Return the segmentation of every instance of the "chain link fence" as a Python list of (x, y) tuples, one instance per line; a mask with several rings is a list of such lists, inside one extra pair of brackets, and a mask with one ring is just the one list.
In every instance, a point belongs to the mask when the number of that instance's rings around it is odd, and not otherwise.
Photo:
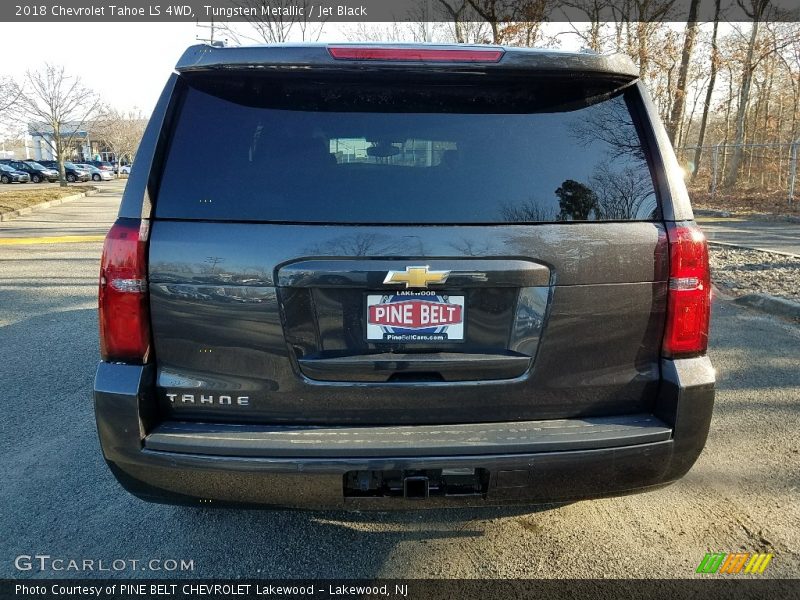
[[(719, 144), (702, 147), (702, 152), (698, 154), (698, 146), (686, 146), (675, 149), (679, 163), (691, 177), (693, 185), (706, 186), (713, 200), (722, 188), (723, 181), (735, 152), (740, 149), (742, 154), (737, 181), (737, 189), (757, 191), (766, 194), (784, 194), (790, 206), (794, 203), (800, 187), (797, 182), (798, 172), (798, 155), (800, 155), (800, 140), (792, 142), (768, 144)], [(695, 173), (698, 156), (700, 160), (699, 170)]]

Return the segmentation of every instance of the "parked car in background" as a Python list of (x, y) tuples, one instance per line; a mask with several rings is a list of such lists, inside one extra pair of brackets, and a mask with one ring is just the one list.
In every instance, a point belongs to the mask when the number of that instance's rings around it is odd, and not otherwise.
[(113, 171), (113, 166), (111, 162), (107, 161), (93, 160), (88, 161), (84, 161), (80, 164), (85, 164), (90, 165), (104, 171)]
[(114, 178), (113, 171), (102, 169), (91, 164), (83, 163), (76, 163), (77, 167), (88, 171), (93, 181), (109, 181)]
[(6, 184), (15, 183), (26, 183), (30, 181), (30, 177), (28, 173), (16, 169), (5, 163), (0, 163), (0, 183)]
[(53, 182), (58, 181), (58, 174), (57, 170), (46, 167), (35, 161), (29, 160), (19, 161), (21, 160), (3, 159), (0, 162), (6, 164), (19, 171), (29, 173), (30, 179), (33, 183), (40, 183), (44, 181)]
[(130, 174), (131, 164), (126, 164), (120, 165), (119, 163), (115, 163), (113, 166), (114, 173), (121, 174)]
[[(78, 168), (74, 163), (66, 161), (64, 164), (65, 172), (65, 177), (68, 182), (85, 182), (91, 180), (91, 175), (87, 170)], [(57, 161), (45, 160), (47, 161), (39, 161), (42, 165), (58, 170), (58, 165)]]

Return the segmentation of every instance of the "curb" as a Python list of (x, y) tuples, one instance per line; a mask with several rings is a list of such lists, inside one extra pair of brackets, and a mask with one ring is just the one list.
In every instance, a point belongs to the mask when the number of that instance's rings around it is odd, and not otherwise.
[(99, 191), (96, 187), (85, 192), (56, 199), (0, 214), (0, 222), (8, 221), (20, 216), (23, 216), (29, 214), (35, 210), (40, 209), (58, 206), (67, 202), (96, 194)]
[(694, 217), (709, 217), (730, 218), (734, 218), (737, 216), (729, 211), (722, 210), (708, 209), (693, 209)]
[(712, 240), (707, 240), (708, 245), (714, 245), (733, 248), (737, 249), (750, 250), (796, 258), (800, 258), (800, 255), (782, 251), (768, 249), (725, 242), (721, 242)]
[(753, 293), (735, 299), (734, 303), (756, 309), (773, 315), (800, 320), (800, 303), (790, 300), (761, 293)]

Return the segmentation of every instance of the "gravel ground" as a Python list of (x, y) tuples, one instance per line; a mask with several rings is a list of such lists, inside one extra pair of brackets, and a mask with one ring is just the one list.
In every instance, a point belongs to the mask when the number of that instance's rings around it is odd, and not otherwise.
[(736, 296), (760, 292), (800, 302), (800, 259), (768, 252), (721, 247), (711, 245), (710, 250), (710, 258), (713, 282), (725, 291)]

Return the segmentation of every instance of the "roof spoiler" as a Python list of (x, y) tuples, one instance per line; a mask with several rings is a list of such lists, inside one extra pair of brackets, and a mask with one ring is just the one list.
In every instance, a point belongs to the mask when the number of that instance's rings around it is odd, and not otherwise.
[(176, 71), (180, 73), (226, 70), (279, 71), (303, 69), (337, 70), (352, 69), (354, 64), (358, 64), (360, 69), (403, 69), (424, 67), (434, 69), (456, 65), (460, 71), (476, 70), (483, 71), (526, 71), (546, 73), (607, 77), (625, 82), (637, 79), (640, 73), (630, 58), (620, 54), (593, 54), (483, 45), (395, 44), (285, 44), (258, 46), (219, 47), (202, 44), (189, 47), (177, 63)]

